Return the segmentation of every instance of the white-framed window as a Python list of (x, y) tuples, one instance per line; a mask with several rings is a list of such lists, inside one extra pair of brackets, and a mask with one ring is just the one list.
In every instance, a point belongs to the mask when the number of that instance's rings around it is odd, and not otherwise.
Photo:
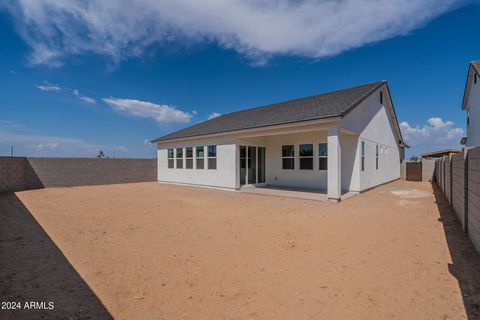
[(283, 145), (282, 148), (282, 169), (285, 170), (293, 170), (295, 166), (294, 163), (295, 158), (294, 145)]
[(196, 149), (196, 169), (204, 169), (204, 161), (205, 163), (204, 156), (205, 152), (204, 150), (204, 146), (197, 146)]
[(182, 169), (183, 167), (183, 148), (176, 148), (176, 168), (178, 169)]
[(300, 144), (299, 147), (300, 170), (313, 170), (313, 144)]
[(185, 150), (185, 156), (186, 160), (185, 161), (185, 165), (186, 169), (193, 169), (193, 147), (187, 147)]
[(380, 104), (383, 104), (383, 99), (384, 101), (383, 97), (384, 99), (383, 95), (383, 91), (380, 91)]
[(217, 156), (216, 145), (209, 145), (207, 148), (207, 155), (208, 169), (217, 169)]
[(327, 170), (328, 166), (328, 144), (326, 143), (320, 143), (318, 146), (319, 166), (319, 170)]
[(378, 170), (379, 166), (379, 145), (376, 145), (376, 170)]
[(365, 169), (365, 143), (363, 140), (361, 143), (361, 171), (364, 171)]
[(174, 169), (174, 149), (168, 149), (167, 152), (168, 164), (168, 168), (172, 169), (173, 167)]

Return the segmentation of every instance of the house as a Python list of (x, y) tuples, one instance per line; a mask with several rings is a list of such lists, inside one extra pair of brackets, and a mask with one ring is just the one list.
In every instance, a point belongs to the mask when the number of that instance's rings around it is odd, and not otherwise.
[(470, 63), (467, 77), (462, 106), (462, 110), (467, 111), (467, 137), (465, 137), (461, 140), (461, 144), (467, 147), (473, 147), (480, 146), (480, 61), (475, 61)]
[(427, 153), (421, 154), (421, 157), (424, 159), (430, 159), (441, 158), (445, 156), (449, 156), (451, 154), (461, 153), (463, 151), (459, 149), (444, 149), (446, 150), (441, 150)]
[(329, 199), (339, 201), (343, 192), (361, 192), (400, 177), (400, 163), (404, 156), (404, 145), (387, 82), (381, 81), (350, 88), (229, 113), (166, 135), (152, 141), (158, 145), (158, 181), (163, 182), (226, 188), (237, 190), (246, 185), (286, 187), (308, 189), (326, 190)]

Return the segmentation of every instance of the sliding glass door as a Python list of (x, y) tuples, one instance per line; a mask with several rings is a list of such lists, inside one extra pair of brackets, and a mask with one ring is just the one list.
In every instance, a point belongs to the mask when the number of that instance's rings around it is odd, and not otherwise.
[(250, 184), (265, 183), (265, 147), (247, 146), (240, 146), (240, 185)]
[(245, 146), (240, 146), (240, 185), (245, 185), (246, 183), (247, 166), (246, 165), (247, 153), (246, 149), (247, 150)]
[(258, 183), (265, 183), (265, 148), (263, 147), (258, 147)]
[(257, 169), (256, 162), (256, 158), (257, 160), (256, 154), (257, 148), (255, 147), (249, 146), (248, 149), (248, 161), (247, 159), (248, 167), (248, 184), (256, 184), (256, 167)]

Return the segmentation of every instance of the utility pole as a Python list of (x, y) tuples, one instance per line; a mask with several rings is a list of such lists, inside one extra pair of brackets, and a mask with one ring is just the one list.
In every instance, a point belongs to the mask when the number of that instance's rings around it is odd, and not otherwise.
[(11, 149), (11, 157), (15, 156), (14, 155), (14, 148), (12, 144)]

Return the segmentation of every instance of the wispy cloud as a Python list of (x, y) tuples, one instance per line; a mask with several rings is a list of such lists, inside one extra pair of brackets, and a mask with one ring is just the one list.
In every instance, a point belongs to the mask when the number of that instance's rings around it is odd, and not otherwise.
[(35, 87), (36, 87), (42, 91), (50, 92), (53, 91), (59, 91), (62, 89), (59, 86), (55, 85), (48, 84), (45, 84), (41, 85), (35, 85)]
[(215, 112), (211, 113), (208, 117), (208, 120), (215, 118), (220, 116), (222, 114)]
[(60, 146), (60, 143), (56, 142), (46, 142), (44, 143), (40, 143), (26, 146), (28, 147), (26, 148), (35, 149), (33, 150), (43, 151), (48, 150), (50, 151), (56, 149)]
[(32, 155), (53, 155), (51, 154), (66, 156), (95, 156), (98, 150), (103, 148), (101, 146), (87, 142), (81, 139), (47, 135), (18, 132), (14, 132), (2, 129), (0, 132), (0, 146), (6, 153), (12, 145), (15, 150), (15, 154)]
[(85, 102), (85, 103), (92, 104), (96, 104), (96, 100), (90, 97), (86, 96), (80, 94), (78, 89), (74, 89), (73, 92), (74, 96), (75, 96), (79, 99)]
[(112, 108), (119, 111), (125, 112), (134, 116), (138, 117), (155, 119), (157, 122), (166, 123), (186, 123), (190, 121), (193, 115), (192, 113), (185, 112), (180, 110), (175, 107), (167, 105), (160, 105), (155, 103), (131, 99), (109, 98), (104, 98), (103, 101)]
[(460, 127), (456, 127), (454, 121), (445, 121), (439, 117), (430, 117), (425, 125), (412, 127), (409, 123), (405, 121), (400, 123), (402, 134), (407, 144), (409, 144), (413, 149), (417, 148), (422, 149), (437, 149), (453, 147), (458, 147), (460, 140), (465, 134), (464, 129)]
[(261, 63), (274, 54), (293, 55), (317, 58), (334, 55), (347, 50), (400, 35), (405, 35), (440, 15), (468, 2), (468, 0), (347, 0), (337, 1), (299, 0), (269, 0), (253, 1), (231, 0), (206, 0), (202, 1), (188, 0), (141, 0), (126, 2), (122, 0), (98, 1), (21, 1), (7, 0), (4, 6), (14, 18), (20, 35), (32, 49), (30, 60), (33, 64), (59, 65), (64, 56), (92, 53), (108, 56), (117, 62), (130, 57), (139, 57), (151, 44), (213, 42), (224, 48), (233, 49)]

